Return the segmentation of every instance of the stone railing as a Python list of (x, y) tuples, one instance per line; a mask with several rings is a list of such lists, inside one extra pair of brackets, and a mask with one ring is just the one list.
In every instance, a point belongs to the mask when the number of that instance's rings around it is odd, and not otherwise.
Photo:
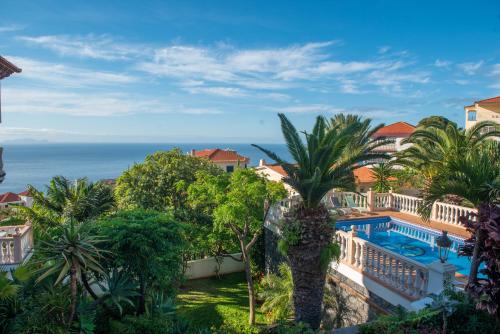
[(418, 210), (422, 202), (421, 198), (393, 193), (391, 194), (393, 198), (392, 205), (393, 210), (417, 216), (419, 215)]
[[(432, 220), (443, 223), (457, 225), (462, 225), (460, 221), (460, 217), (468, 217), (472, 214), (478, 211), (475, 209), (454, 205), (440, 202), (435, 202), (432, 209), (431, 218)], [(475, 220), (475, 217), (471, 219)]]
[(357, 237), (357, 231), (356, 226), (352, 226), (352, 230), (348, 232), (340, 230), (336, 231), (336, 238), (340, 248), (340, 262), (370, 278), (389, 289), (396, 292), (409, 300), (415, 300), (420, 299), (443, 288), (443, 276), (449, 276), (454, 274), (455, 267), (451, 266), (447, 271), (439, 270), (439, 265), (434, 263), (429, 265), (425, 265)]
[(33, 249), (33, 240), (32, 229), (30, 225), (20, 225), (18, 226), (8, 226), (0, 227), (0, 265), (4, 265), (19, 264), (23, 262), (26, 257), (30, 254)]
[[(371, 211), (396, 211), (415, 216), (419, 216), (419, 209), (423, 201), (421, 198), (405, 195), (390, 192), (388, 193), (377, 193), (370, 190), (365, 194), (360, 194), (349, 192), (331, 192), (326, 196), (325, 203), (331, 206), (330, 198), (334, 196), (339, 199), (339, 203), (343, 206), (347, 206), (345, 199), (346, 196), (352, 196), (357, 206), (367, 208)], [(460, 218), (469, 216), (478, 211), (474, 209), (440, 202), (435, 202), (432, 209), (430, 220), (446, 224), (461, 226)]]

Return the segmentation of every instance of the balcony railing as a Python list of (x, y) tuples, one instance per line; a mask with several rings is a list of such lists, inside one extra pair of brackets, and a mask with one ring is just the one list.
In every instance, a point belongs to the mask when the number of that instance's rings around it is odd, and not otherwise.
[(21, 264), (33, 250), (33, 242), (32, 227), (29, 225), (21, 225), (17, 226), (6, 226), (0, 227), (0, 265), (10, 265)]

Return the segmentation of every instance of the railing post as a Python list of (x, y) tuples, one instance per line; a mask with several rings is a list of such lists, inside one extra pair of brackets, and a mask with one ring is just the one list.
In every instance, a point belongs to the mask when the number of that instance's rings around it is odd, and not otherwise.
[(367, 207), (369, 212), (374, 212), (375, 210), (375, 194), (372, 190), (371, 187), (367, 192)]
[(449, 263), (442, 263), (438, 260), (428, 265), (429, 272), (429, 276), (428, 289), (427, 293), (432, 294), (430, 293), (438, 294), (443, 291), (447, 284), (451, 284), (454, 279), (456, 268), (455, 266)]
[(353, 264), (355, 260), (355, 254), (356, 248), (355, 250), (356, 245), (354, 241), (354, 237), (357, 237), (357, 226), (353, 225), (351, 225), (351, 230), (348, 235), (348, 246), (347, 248), (348, 264)]
[(22, 235), (19, 231), (15, 231), (17, 232), (13, 239), (13, 243), (14, 247), (13, 251), (14, 253), (14, 263), (21, 263), (23, 259), (21, 239), (22, 239)]
[(393, 189), (391, 188), (390, 187), (388, 199), (389, 203), (388, 201), (388, 206), (389, 210), (393, 210), (394, 208), (394, 200)]

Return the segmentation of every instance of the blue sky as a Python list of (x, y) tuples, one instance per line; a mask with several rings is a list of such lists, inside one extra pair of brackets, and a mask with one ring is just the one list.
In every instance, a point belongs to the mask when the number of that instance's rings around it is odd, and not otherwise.
[(355, 113), (386, 124), (401, 120), (413, 123), (428, 115), (442, 115), (464, 124), (463, 106), (477, 100), (500, 95), (500, 1), (164, 1), (18, 1), (2, 0), (0, 15), (0, 53), (22, 68), (24, 72), (2, 81), (3, 123), (0, 127), (0, 140), (33, 139), (53, 141), (113, 142), (282, 142), (277, 113), (284, 112), (302, 129), (309, 129), (317, 114), (330, 115), (340, 112)]

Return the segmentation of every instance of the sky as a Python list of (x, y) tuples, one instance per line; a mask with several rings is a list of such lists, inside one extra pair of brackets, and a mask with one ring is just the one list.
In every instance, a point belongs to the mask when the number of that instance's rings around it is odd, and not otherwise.
[(56, 142), (184, 142), (283, 143), (277, 113), (284, 112), (300, 130), (310, 130), (317, 115), (331, 116), (337, 113), (351, 113), (372, 119), (374, 124), (404, 121), (415, 124), (422, 118), (431, 115), (442, 115), (464, 125), (464, 106), (479, 100), (500, 95), (500, 0), (484, 1), (219, 1), (44, 1), (0, 0), (0, 54), (22, 68), (22, 72), (2, 80), (2, 123), (0, 127), (0, 142), (30, 140)]

